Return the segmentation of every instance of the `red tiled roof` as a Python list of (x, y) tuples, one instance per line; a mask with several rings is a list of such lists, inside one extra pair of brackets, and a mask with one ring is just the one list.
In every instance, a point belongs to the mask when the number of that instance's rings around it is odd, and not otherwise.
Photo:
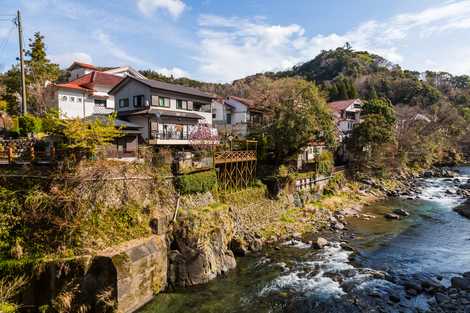
[(55, 86), (63, 88), (77, 89), (82, 90), (94, 90), (93, 85), (102, 85), (112, 87), (116, 86), (124, 77), (117, 76), (96, 71), (90, 73), (82, 76), (74, 80), (67, 83), (61, 84), (55, 84)]
[(350, 100), (346, 100), (336, 101), (328, 103), (329, 108), (335, 112), (340, 112), (344, 110), (357, 101), (362, 101), (359, 99), (348, 99)]
[(72, 68), (79, 67), (94, 70), (98, 69), (94, 66), (95, 65), (85, 63), (81, 63), (81, 62), (74, 61), (70, 67), (69, 66), (68, 70), (74, 69)]
[(90, 91), (90, 89), (86, 88), (83, 87), (75, 83), (69, 82), (70, 83), (55, 84), (53, 85), (59, 88), (73, 89), (77, 90)]

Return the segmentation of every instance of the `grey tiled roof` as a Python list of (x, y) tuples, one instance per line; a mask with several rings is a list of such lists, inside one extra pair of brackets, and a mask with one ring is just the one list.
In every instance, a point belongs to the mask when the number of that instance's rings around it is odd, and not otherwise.
[(202, 97), (210, 99), (214, 99), (215, 97), (208, 93), (198, 90), (199, 89), (184, 86), (175, 84), (172, 84), (160, 81), (148, 79), (141, 79), (133, 77), (128, 77), (112, 89), (109, 93), (113, 93), (117, 89), (131, 79), (138, 81), (152, 88), (169, 91), (196, 96)]

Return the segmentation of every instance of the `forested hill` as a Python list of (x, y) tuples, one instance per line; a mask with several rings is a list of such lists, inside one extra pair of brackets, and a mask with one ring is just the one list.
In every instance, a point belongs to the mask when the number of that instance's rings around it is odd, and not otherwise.
[(359, 97), (366, 99), (381, 97), (387, 98), (395, 105), (415, 105), (430, 106), (443, 101), (452, 103), (462, 108), (468, 108), (466, 114), (470, 114), (470, 77), (466, 75), (456, 76), (449, 73), (428, 71), (424, 73), (402, 69), (399, 65), (393, 64), (381, 56), (362, 51), (355, 51), (349, 47), (332, 50), (324, 51), (312, 60), (282, 72), (270, 72), (254, 75), (235, 81), (231, 84), (218, 84), (202, 82), (185, 78), (175, 79), (163, 76), (153, 71), (141, 71), (148, 77), (199, 88), (222, 96), (231, 95), (250, 96), (250, 89), (266, 80), (276, 79), (284, 77), (299, 77), (315, 82), (323, 89), (330, 100), (336, 100)]

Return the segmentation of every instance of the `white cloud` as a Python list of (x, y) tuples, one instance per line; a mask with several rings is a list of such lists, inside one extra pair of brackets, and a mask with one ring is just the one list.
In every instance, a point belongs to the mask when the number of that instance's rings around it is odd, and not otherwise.
[(138, 9), (145, 15), (148, 16), (152, 15), (157, 9), (162, 9), (166, 10), (175, 18), (179, 17), (186, 7), (185, 3), (180, 0), (136, 0)]
[(71, 64), (75, 61), (91, 64), (93, 64), (93, 60), (91, 56), (88, 54), (84, 52), (75, 52), (71, 53), (67, 53), (56, 55), (51, 55), (51, 58), (50, 56), (51, 61), (60, 65), (63, 67), (69, 66)]
[(319, 34), (309, 37), (305, 35), (305, 31), (300, 25), (270, 25), (263, 18), (251, 19), (204, 15), (199, 20), (200, 52), (196, 59), (199, 63), (198, 75), (205, 79), (213, 79), (219, 81), (228, 81), (258, 72), (282, 69), (307, 60), (311, 59), (323, 50), (333, 49), (349, 42), (355, 50), (367, 50), (380, 55), (396, 63), (403, 63), (411, 68), (425, 69), (427, 65), (422, 55), (426, 54), (432, 59), (436, 69), (455, 70), (457, 74), (470, 69), (464, 61), (469, 58), (459, 54), (460, 58), (448, 59), (450, 40), (459, 43), (451, 47), (456, 51), (470, 51), (470, 42), (458, 36), (457, 32), (470, 29), (470, 1), (453, 1), (418, 12), (397, 15), (383, 21), (369, 20), (344, 33)]
[(172, 67), (174, 68), (157, 68), (156, 70), (157, 72), (166, 76), (172, 76), (176, 78), (185, 77), (189, 77), (189, 74), (185, 71), (184, 70), (177, 67)]
[(101, 44), (109, 53), (111, 55), (118, 59), (131, 64), (141, 65), (148, 64), (148, 63), (139, 58), (132, 55), (127, 52), (122, 48), (115, 44), (111, 39), (109, 35), (100, 30), (95, 32), (95, 37)]

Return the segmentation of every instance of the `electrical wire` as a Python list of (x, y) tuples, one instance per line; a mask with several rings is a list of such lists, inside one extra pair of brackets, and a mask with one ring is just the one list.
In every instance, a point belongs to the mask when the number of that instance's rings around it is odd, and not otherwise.
[(0, 45), (0, 61), (3, 57), (3, 54), (8, 43), (10, 37), (12, 33), (12, 32), (16, 27), (17, 26), (13, 25), (8, 32), (6, 37), (5, 37), (3, 41)]

